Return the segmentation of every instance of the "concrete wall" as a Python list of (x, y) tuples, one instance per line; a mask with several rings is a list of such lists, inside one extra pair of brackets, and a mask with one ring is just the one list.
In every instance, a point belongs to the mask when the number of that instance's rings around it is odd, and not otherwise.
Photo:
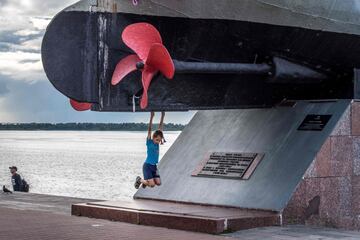
[(318, 225), (360, 230), (360, 102), (353, 102), (347, 109), (331, 135), (324, 143), (313, 162), (304, 175), (289, 203), (283, 213), (283, 224), (299, 224)]
[[(139, 190), (134, 197), (166, 200), (248, 208), (275, 210), (279, 211), (284, 208), (319, 150), (333, 130), (349, 104), (350, 100), (341, 100), (337, 101), (321, 102), (298, 101), (295, 107), (280, 107), (269, 109), (199, 111), (194, 117), (162, 159), (159, 166), (163, 185), (152, 189), (148, 188)], [(208, 153), (213, 151), (246, 152), (265, 153), (264, 157), (252, 175), (249, 180), (242, 180), (196, 177), (190, 175)], [(332, 114), (331, 118), (323, 131), (297, 131), (298, 127), (307, 114)]]

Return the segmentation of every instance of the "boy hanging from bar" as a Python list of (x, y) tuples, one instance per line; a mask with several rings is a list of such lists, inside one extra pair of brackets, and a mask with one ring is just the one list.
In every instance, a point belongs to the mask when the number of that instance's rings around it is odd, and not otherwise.
[(157, 166), (159, 159), (159, 145), (167, 141), (165, 141), (163, 133), (163, 121), (165, 116), (165, 112), (162, 112), (160, 122), (157, 130), (152, 134), (152, 124), (155, 113), (151, 112), (149, 124), (148, 129), (148, 133), (146, 141), (147, 151), (147, 157), (143, 165), (143, 179), (139, 176), (137, 176), (136, 180), (134, 185), (137, 190), (141, 184), (144, 189), (147, 186), (152, 187), (161, 185), (161, 182), (159, 172)]

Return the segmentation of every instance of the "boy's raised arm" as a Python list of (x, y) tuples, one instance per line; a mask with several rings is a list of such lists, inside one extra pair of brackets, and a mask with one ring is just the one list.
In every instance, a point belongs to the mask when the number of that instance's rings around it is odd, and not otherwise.
[(154, 112), (151, 112), (150, 115), (150, 119), (148, 129), (148, 134), (147, 138), (150, 139), (151, 139), (152, 128), (152, 124), (154, 115)]
[(165, 112), (161, 112), (161, 117), (159, 125), (159, 130), (163, 131), (163, 123), (165, 115)]

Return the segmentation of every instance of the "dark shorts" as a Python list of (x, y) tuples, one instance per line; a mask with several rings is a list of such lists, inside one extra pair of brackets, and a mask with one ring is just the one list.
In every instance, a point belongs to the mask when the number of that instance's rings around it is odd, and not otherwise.
[(159, 172), (156, 165), (152, 165), (147, 163), (144, 163), (143, 166), (143, 170), (144, 180), (147, 180), (155, 178), (160, 178)]

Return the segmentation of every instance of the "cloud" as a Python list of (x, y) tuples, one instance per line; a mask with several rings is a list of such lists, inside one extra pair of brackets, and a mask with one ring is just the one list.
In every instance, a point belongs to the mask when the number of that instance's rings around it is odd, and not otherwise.
[(0, 74), (12, 76), (14, 80), (32, 81), (37, 80), (41, 80), (45, 79), (42, 66), (40, 49), (42, 37), (42, 33), (38, 31), (32, 30), (21, 30), (17, 31), (6, 31), (0, 32)]
[(0, 97), (5, 94), (9, 92), (9, 88), (8, 90), (6, 83), (2, 81), (0, 81)]
[(23, 33), (27, 31), (40, 30), (44, 30), (53, 16), (60, 11), (73, 3), (78, 2), (75, 0), (64, 0), (60, 1), (56, 0), (49, 0), (45, 1), (41, 0), (0, 0), (0, 37), (4, 31), (23, 31)]
[(30, 18), (30, 20), (35, 29), (37, 29), (41, 30), (45, 29), (51, 20), (51, 18), (49, 17), (34, 17)]
[(11, 30), (0, 31), (0, 74), (11, 76), (15, 80), (31, 81), (38, 80), (43, 80), (45, 79), (42, 66), (40, 48), (44, 30), (33, 29)]
[(37, 34), (39, 34), (39, 30), (23, 29), (21, 30), (20, 30), (14, 33), (14, 35), (21, 36), (27, 36), (25, 37)]
[(40, 48), (43, 35), (44, 34), (38, 34), (23, 36), (16, 35), (16, 33), (12, 32), (11, 33), (7, 32), (2, 32), (4, 33), (0, 33), (0, 52), (9, 52), (18, 51), (33, 52), (40, 53)]
[(41, 61), (41, 53), (34, 53), (22, 51), (15, 51), (13, 52), (0, 52), (0, 74), (10, 77), (15, 80), (22, 80), (26, 82), (33, 82), (41, 80), (46, 80), (43, 69)]
[(63, 8), (76, 1), (59, 1), (51, 0), (47, 1), (33, 0), (14, 0), (10, 1), (4, 0), (0, 0), (0, 74), (10, 76), (14, 80), (21, 80), (25, 82), (33, 82), (47, 79), (46, 78), (42, 68), (40, 49), (43, 35), (46, 27), (50, 21), (51, 17)]
[(0, 6), (4, 6), (8, 1), (9, 0), (0, 0)]

